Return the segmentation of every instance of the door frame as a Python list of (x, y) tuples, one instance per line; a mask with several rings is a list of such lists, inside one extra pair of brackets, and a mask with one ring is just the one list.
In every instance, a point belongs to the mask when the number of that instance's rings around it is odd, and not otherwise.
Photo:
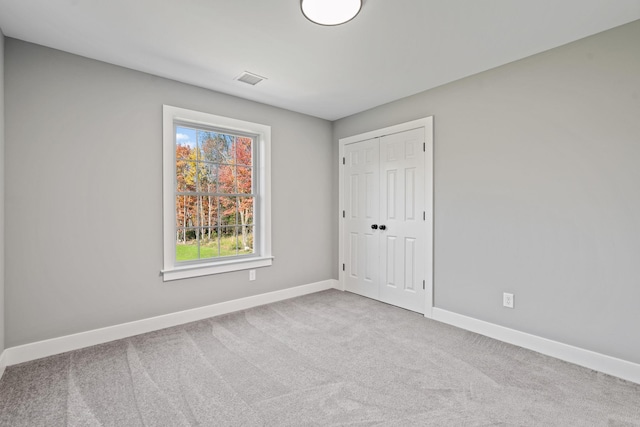
[(434, 223), (433, 200), (434, 189), (433, 164), (433, 126), (434, 116), (427, 117), (375, 130), (339, 139), (339, 209), (338, 213), (339, 223), (339, 289), (345, 290), (344, 251), (344, 221), (343, 214), (345, 210), (344, 201), (344, 155), (345, 145), (374, 138), (379, 138), (383, 136), (423, 127), (425, 131), (425, 209), (426, 213), (425, 260), (425, 269), (427, 273), (425, 279), (425, 308), (424, 317), (433, 318), (434, 295), (433, 288), (433, 231)]

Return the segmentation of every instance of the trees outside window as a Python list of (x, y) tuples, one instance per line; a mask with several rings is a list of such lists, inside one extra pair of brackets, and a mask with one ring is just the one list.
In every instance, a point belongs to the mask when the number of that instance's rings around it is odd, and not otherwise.
[(176, 171), (176, 258), (178, 262), (209, 258), (245, 255), (254, 253), (253, 242), (254, 213), (255, 200), (253, 154), (255, 145), (253, 137), (176, 124), (176, 143), (175, 147)]

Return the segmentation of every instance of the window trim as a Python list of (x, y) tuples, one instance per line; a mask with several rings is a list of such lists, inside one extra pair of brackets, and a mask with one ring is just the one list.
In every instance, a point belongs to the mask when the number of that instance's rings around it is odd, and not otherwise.
[[(163, 236), (164, 256), (163, 281), (168, 281), (263, 267), (272, 265), (273, 257), (271, 251), (271, 173), (270, 168), (271, 126), (264, 125), (163, 104)], [(216, 128), (229, 131), (256, 135), (257, 153), (255, 164), (257, 171), (257, 192), (256, 199), (257, 219), (254, 230), (258, 237), (254, 256), (233, 258), (221, 258), (186, 264), (176, 262), (175, 245), (175, 226), (176, 222), (175, 203), (175, 135), (174, 122)]]

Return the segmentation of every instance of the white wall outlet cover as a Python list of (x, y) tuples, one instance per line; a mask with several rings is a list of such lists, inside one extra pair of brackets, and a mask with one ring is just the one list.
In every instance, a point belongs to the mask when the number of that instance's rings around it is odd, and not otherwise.
[(256, 270), (249, 270), (249, 280), (252, 281), (256, 280)]
[(503, 306), (506, 307), (510, 308), (514, 308), (514, 295), (511, 293), (503, 293)]

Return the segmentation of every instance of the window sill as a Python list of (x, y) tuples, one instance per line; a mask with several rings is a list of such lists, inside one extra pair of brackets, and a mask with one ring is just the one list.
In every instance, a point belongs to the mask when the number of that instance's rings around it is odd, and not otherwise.
[(160, 271), (163, 276), (163, 281), (170, 281), (188, 278), (232, 272), (270, 266), (272, 265), (273, 257), (258, 257), (239, 260), (234, 260), (203, 264), (195, 264), (182, 266), (178, 266)]

